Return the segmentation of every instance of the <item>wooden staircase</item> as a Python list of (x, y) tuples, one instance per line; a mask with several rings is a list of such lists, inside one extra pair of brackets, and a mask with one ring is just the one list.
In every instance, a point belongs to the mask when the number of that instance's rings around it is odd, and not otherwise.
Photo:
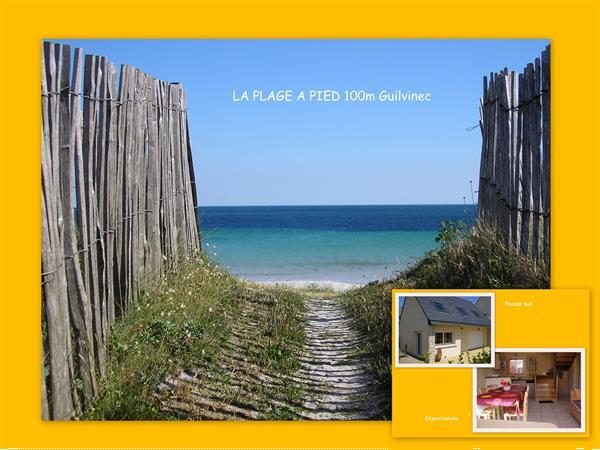
[(537, 401), (555, 401), (558, 396), (558, 375), (561, 371), (568, 370), (572, 364), (576, 356), (576, 353), (560, 352), (555, 354), (555, 369), (546, 375), (537, 375), (535, 378), (535, 397)]
[(537, 375), (535, 378), (535, 399), (538, 401), (554, 401), (557, 399), (558, 389), (558, 375), (555, 373), (548, 375)]
[(575, 358), (576, 354), (574, 353), (556, 353), (555, 365), (557, 369), (568, 369), (571, 365)]

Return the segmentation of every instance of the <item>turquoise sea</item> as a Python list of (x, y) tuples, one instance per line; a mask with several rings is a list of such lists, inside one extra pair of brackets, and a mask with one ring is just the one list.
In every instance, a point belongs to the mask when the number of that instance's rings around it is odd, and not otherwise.
[(287, 281), (292, 280), (329, 281), (361, 284), (390, 276), (437, 246), (436, 239), (441, 221), (453, 220), (473, 223), (476, 208), (472, 205), (375, 205), (371, 206), (306, 206), (200, 207), (203, 249), (218, 263), (228, 268), (234, 275), (259, 281)]

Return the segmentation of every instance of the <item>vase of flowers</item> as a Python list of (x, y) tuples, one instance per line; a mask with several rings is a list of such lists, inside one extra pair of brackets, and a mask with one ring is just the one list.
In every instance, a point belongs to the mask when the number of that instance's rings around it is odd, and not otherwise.
[(500, 384), (501, 384), (502, 389), (505, 391), (510, 391), (511, 389), (511, 380), (507, 380), (502, 380)]

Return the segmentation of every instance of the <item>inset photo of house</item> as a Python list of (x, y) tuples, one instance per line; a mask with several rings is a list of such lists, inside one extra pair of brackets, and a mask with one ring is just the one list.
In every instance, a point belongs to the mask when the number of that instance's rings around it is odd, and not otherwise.
[(445, 293), (433, 294), (398, 293), (395, 298), (396, 304), (396, 367), (494, 367), (494, 293), (485, 293), (449, 294)]
[(495, 355), (495, 366), (491, 368), (480, 368), (474, 371), (473, 388), (473, 432), (585, 432), (585, 356), (584, 349), (541, 349), (498, 349)]

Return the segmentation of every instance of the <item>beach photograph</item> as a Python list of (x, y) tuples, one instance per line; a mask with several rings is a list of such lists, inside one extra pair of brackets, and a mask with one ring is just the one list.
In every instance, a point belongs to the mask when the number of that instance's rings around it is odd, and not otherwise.
[[(392, 345), (410, 365), (493, 365), (493, 289), (546, 289), (550, 287), (550, 41), (543, 39), (321, 39), (69, 40), (48, 38), (41, 43), (42, 272), (41, 276), (42, 418), (50, 420), (391, 420)], [(392, 338), (392, 289), (481, 289), (481, 293), (434, 299), (406, 294), (401, 303), (426, 325), (422, 330), (399, 324), (409, 334)]]

